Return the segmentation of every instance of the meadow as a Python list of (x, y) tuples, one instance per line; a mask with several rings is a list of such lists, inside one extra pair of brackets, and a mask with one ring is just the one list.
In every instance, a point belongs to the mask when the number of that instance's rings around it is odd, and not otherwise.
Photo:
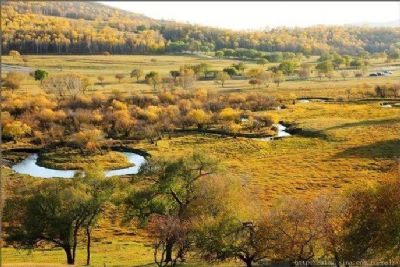
[[(97, 55), (53, 56), (49, 55), (43, 56), (32, 55), (27, 57), (29, 62), (25, 63), (21, 60), (8, 56), (2, 56), (3, 63), (34, 69), (42, 69), (52, 73), (79, 73), (90, 77), (93, 84), (91, 90), (103, 92), (107, 94), (117, 91), (127, 94), (138, 93), (154, 93), (151, 86), (143, 82), (136, 82), (135, 78), (130, 78), (130, 73), (133, 69), (138, 67), (142, 68), (144, 73), (155, 71), (167, 77), (171, 70), (179, 70), (179, 66), (206, 63), (210, 65), (210, 69), (219, 71), (241, 61), (233, 59), (220, 59), (208, 56), (152, 55), (117, 55), (107, 56)], [(287, 98), (291, 95), (297, 97), (330, 97), (335, 98), (340, 96), (347, 97), (346, 89), (351, 89), (357, 98), (357, 91), (362, 89), (366, 86), (372, 90), (375, 85), (396, 82), (400, 76), (400, 64), (395, 62), (386, 63), (384, 59), (372, 59), (367, 73), (388, 69), (394, 71), (393, 75), (382, 77), (372, 77), (354, 78), (351, 74), (355, 69), (342, 69), (349, 71), (350, 76), (344, 80), (338, 72), (332, 79), (316, 77), (316, 73), (306, 80), (301, 80), (289, 78), (278, 87), (272, 83), (266, 88), (254, 88), (245, 80), (229, 80), (223, 87), (212, 81), (196, 81), (195, 87), (226, 93), (237, 92), (261, 91), (276, 97)], [(23, 87), (30, 92), (40, 92), (40, 84), (31, 79), (26, 79), (23, 83)], [(243, 61), (248, 69), (259, 68), (255, 61)], [(303, 60), (304, 63), (315, 63), (319, 57), (312, 56)], [(262, 67), (268, 68), (279, 65), (278, 63), (268, 63)], [(124, 78), (119, 81), (115, 78), (115, 74), (123, 74)], [(103, 75), (104, 81), (100, 83), (96, 78)]]
[[(400, 157), (400, 107), (384, 108), (380, 104), (383, 100), (359, 101), (365, 93), (373, 94), (375, 85), (392, 84), (399, 81), (400, 73), (400, 66), (397, 62), (388, 64), (376, 59), (369, 68), (369, 72), (387, 69), (394, 71), (393, 75), (385, 77), (365, 77), (361, 78), (349, 77), (345, 80), (338, 75), (332, 79), (312, 77), (307, 80), (289, 79), (278, 86), (272, 83), (267, 87), (255, 88), (248, 84), (248, 80), (229, 80), (224, 87), (214, 81), (196, 81), (194, 87), (206, 89), (222, 95), (234, 93), (262, 92), (282, 101), (286, 108), (267, 111), (287, 124), (295, 126), (302, 129), (291, 136), (271, 141), (247, 138), (221, 136), (216, 134), (198, 133), (176, 133), (171, 138), (163, 137), (156, 145), (144, 140), (127, 140), (123, 142), (130, 147), (146, 151), (153, 157), (177, 158), (198, 151), (211, 155), (220, 160), (222, 167), (219, 174), (224, 177), (238, 178), (241, 182), (241, 186), (250, 190), (267, 208), (284, 196), (291, 195), (307, 198), (330, 192), (339, 194), (356, 185), (364, 186), (372, 182), (383, 180), (387, 172), (396, 167), (396, 158)], [(126, 95), (139, 94), (151, 95), (155, 93), (149, 85), (129, 77), (130, 71), (139, 65), (145, 72), (156, 71), (164, 75), (184, 64), (208, 63), (212, 69), (220, 70), (237, 62), (237, 60), (209, 58), (198, 56), (115, 56), (48, 56), (28, 56), (26, 67), (45, 70), (51, 74), (63, 72), (72, 72), (89, 76), (93, 83), (88, 93), (101, 92), (111, 95), (118, 93)], [(146, 234), (132, 227), (120, 225), (109, 210), (93, 233), (94, 242), (92, 255), (93, 259), (92, 266), (153, 266), (152, 249)], [(30, 251), (8, 247), (3, 250), (3, 259), (6, 266), (48, 266), (39, 264), (47, 263), (51, 266), (64, 261), (63, 251), (59, 249), (46, 249)], [(12, 93), (16, 95), (23, 95), (27, 92), (34, 94), (41, 92), (40, 83), (29, 77), (22, 82), (21, 88)], [(8, 169), (3, 169), (11, 186), (20, 185), (26, 181), (39, 180), (14, 173)], [(300, 103), (296, 99), (303, 97), (324, 97), (333, 98), (333, 102), (316, 102)], [(60, 162), (51, 162), (54, 155), (50, 154), (46, 158), (51, 166), (70, 164), (75, 167), (67, 158)], [(24, 66), (24, 63), (9, 56), (3, 56), (3, 63)], [(203, 262), (198, 262), (195, 254), (185, 266), (208, 266)], [(78, 251), (78, 266), (84, 264), (84, 246), (79, 246)], [(260, 67), (254, 62), (245, 62), (248, 68)], [(120, 72), (126, 76), (119, 82), (114, 76)], [(104, 75), (103, 85), (99, 84), (96, 78)], [(18, 146), (10, 142), (5, 144), (7, 148)], [(234, 266), (240, 263), (230, 262), (222, 265)], [(315, 62), (318, 57), (311, 57), (306, 61)], [(122, 164), (118, 156), (114, 161)], [(273, 63), (268, 63), (265, 68), (273, 66)], [(75, 161), (85, 160), (77, 157)]]

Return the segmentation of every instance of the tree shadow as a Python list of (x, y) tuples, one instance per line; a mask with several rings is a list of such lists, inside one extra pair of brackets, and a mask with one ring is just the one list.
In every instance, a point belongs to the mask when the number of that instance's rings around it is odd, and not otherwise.
[(328, 140), (332, 138), (330, 137), (322, 131), (318, 131), (305, 129), (302, 129), (302, 130), (295, 133), (292, 135), (299, 136), (307, 138), (317, 138), (323, 140)]
[(363, 158), (383, 158), (381, 159), (400, 158), (400, 139), (392, 139), (394, 140), (389, 140), (377, 142), (372, 144), (349, 148), (341, 152), (336, 154), (335, 157), (354, 158), (354, 157)]
[(365, 120), (351, 123), (347, 123), (323, 129), (326, 131), (329, 130), (354, 127), (363, 126), (379, 125), (386, 124), (400, 123), (400, 118), (390, 118), (392, 119), (374, 120)]

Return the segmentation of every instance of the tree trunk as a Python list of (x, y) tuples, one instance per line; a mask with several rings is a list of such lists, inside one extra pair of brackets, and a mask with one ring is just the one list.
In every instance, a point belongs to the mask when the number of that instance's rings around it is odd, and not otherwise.
[(70, 265), (74, 265), (74, 262), (75, 260), (72, 253), (70, 248), (69, 247), (65, 247), (67, 248), (64, 248), (65, 254), (66, 252), (67, 260), (67, 264)]
[(86, 265), (88, 266), (90, 265), (91, 255), (91, 232), (90, 225), (88, 225), (86, 229), (87, 241), (87, 254)]
[(73, 234), (73, 239), (72, 256), (74, 260), (75, 260), (77, 244), (77, 239), (78, 231), (80, 226), (80, 222), (76, 222), (75, 228)]
[(335, 253), (334, 257), (335, 259), (335, 263), (336, 267), (340, 267), (340, 261), (339, 256)]
[(167, 262), (167, 263), (172, 261), (172, 251), (174, 243), (172, 240), (167, 239), (166, 242), (166, 251), (165, 262)]
[(252, 267), (252, 259), (248, 258), (247, 258), (244, 260), (246, 264), (246, 267)]

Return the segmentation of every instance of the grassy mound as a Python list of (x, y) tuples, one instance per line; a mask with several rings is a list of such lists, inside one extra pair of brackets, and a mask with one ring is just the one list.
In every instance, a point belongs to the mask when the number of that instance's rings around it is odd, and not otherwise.
[(82, 154), (79, 150), (73, 150), (65, 148), (61, 149), (57, 149), (56, 151), (51, 151), (45, 152), (41, 154), (38, 160), (38, 164), (47, 168), (67, 170), (70, 169), (82, 169), (89, 165), (95, 164), (100, 164), (103, 168), (107, 170), (125, 168), (132, 166), (132, 165), (128, 160), (125, 155), (119, 152), (111, 151), (103, 151), (98, 153), (87, 155)]

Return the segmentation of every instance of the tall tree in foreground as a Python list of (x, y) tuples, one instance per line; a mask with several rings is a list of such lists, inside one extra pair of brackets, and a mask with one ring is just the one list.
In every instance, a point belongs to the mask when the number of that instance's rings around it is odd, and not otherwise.
[(6, 203), (6, 218), (9, 223), (7, 230), (7, 242), (19, 248), (33, 249), (41, 246), (43, 242), (51, 244), (64, 250), (67, 258), (67, 263), (73, 265), (76, 258), (76, 250), (78, 243), (78, 233), (84, 225), (86, 219), (85, 212), (81, 205), (82, 200), (86, 199), (86, 195), (81, 184), (75, 183), (69, 180), (47, 180), (36, 186), (27, 192), (21, 192), (13, 198), (9, 198)]
[(332, 259), (336, 266), (336, 267), (340, 267), (341, 263), (347, 260), (348, 251), (344, 245), (344, 239), (346, 235), (345, 223), (347, 223), (346, 201), (344, 201), (342, 197), (335, 196), (331, 194), (320, 194), (323, 195), (314, 200), (314, 205), (318, 214), (317, 218), (318, 222), (318, 226), (320, 229), (320, 245), (324, 252), (324, 257)]
[(268, 217), (274, 231), (274, 235), (278, 241), (274, 247), (275, 257), (279, 260), (289, 261), (293, 263), (296, 261), (311, 261), (316, 255), (318, 242), (321, 235), (321, 231), (318, 222), (318, 217), (319, 213), (312, 201), (290, 198), (283, 200), (280, 204), (275, 206), (269, 213)]
[(196, 238), (196, 244), (200, 252), (200, 256), (210, 262), (237, 258), (245, 263), (247, 267), (253, 266), (253, 264), (265, 259), (272, 257), (273, 253), (272, 249), (275, 240), (270, 227), (266, 220), (259, 220), (255, 222), (251, 221), (242, 221), (236, 217), (226, 216), (220, 219), (216, 219), (203, 222), (204, 226), (197, 233)]
[(14, 192), (13, 197), (7, 200), (5, 212), (8, 224), (7, 231), (7, 242), (19, 248), (33, 249), (41, 246), (44, 244), (51, 244), (64, 250), (67, 258), (67, 263), (73, 265), (76, 260), (76, 251), (78, 244), (78, 235), (81, 230), (85, 230), (87, 238), (87, 264), (90, 264), (91, 231), (112, 193), (114, 180), (109, 179), (105, 179), (101, 169), (89, 169), (86, 174), (71, 180), (56, 179), (52, 180), (46, 180), (40, 183), (22, 191)]
[(349, 195), (346, 203), (347, 209), (347, 221), (345, 225), (347, 233), (344, 241), (348, 254), (349, 260), (355, 260), (377, 258), (392, 258), (399, 255), (400, 247), (400, 184), (399, 175), (397, 171), (388, 174), (383, 182), (354, 190)]
[(82, 173), (80, 177), (75, 177), (76, 183), (82, 183), (84, 192), (87, 196), (81, 203), (82, 207), (85, 212), (84, 230), (85, 230), (87, 244), (86, 247), (87, 252), (86, 265), (90, 266), (91, 260), (91, 242), (92, 230), (96, 225), (97, 221), (101, 215), (102, 212), (111, 198), (116, 181), (111, 178), (105, 178), (103, 170), (97, 166), (93, 166), (95, 167), (88, 168)]
[[(213, 160), (201, 154), (196, 153), (189, 157), (179, 159), (172, 161), (167, 161), (159, 159), (157, 161), (151, 160), (141, 168), (140, 175), (149, 185), (147, 187), (132, 192), (126, 200), (127, 212), (127, 218), (139, 218), (142, 223), (151, 222), (155, 215), (159, 220), (159, 226), (152, 230), (161, 230), (157, 236), (157, 242), (155, 248), (155, 255), (162, 255), (162, 260), (156, 258), (156, 262), (161, 262), (160, 266), (164, 266), (168, 264), (174, 265), (176, 261), (184, 259), (185, 246), (189, 240), (184, 237), (185, 233), (176, 230), (190, 222), (193, 216), (197, 216), (200, 211), (194, 212), (197, 202), (205, 197), (204, 191), (201, 190), (201, 185), (208, 180), (217, 168), (217, 163)], [(161, 229), (169, 229), (167, 234)]]

